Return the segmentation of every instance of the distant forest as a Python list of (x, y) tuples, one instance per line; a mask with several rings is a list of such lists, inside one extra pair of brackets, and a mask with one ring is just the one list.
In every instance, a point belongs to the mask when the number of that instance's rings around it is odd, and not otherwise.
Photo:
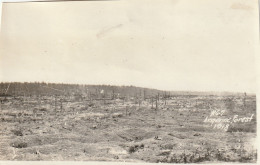
[[(208, 92), (174, 91), (164, 91), (155, 89), (138, 87), (134, 86), (123, 86), (101, 85), (90, 85), (72, 84), (56, 83), (34, 82), (0, 82), (0, 96), (48, 96), (52, 95), (81, 96), (85, 96), (93, 98), (114, 98), (127, 97), (144, 98), (142, 99), (153, 97), (159, 95), (162, 97), (168, 97), (182, 95), (189, 95), (193, 96), (198, 95), (233, 95), (235, 94), (244, 95), (244, 93), (220, 92)], [(254, 95), (256, 94), (251, 94)]]
[(100, 85), (87, 85), (71, 84), (55, 83), (35, 82), (31, 83), (23, 82), (24, 83), (18, 82), (13, 82), (9, 83), (5, 82), (6, 83), (0, 82), (0, 96), (20, 96), (27, 95), (25, 96), (46, 95), (67, 95), (69, 96), (74, 95), (89, 96), (97, 98), (107, 97), (111, 97), (115, 98), (128, 96), (142, 98), (149, 97), (157, 95), (165, 95), (169, 96), (170, 92), (163, 91), (154, 89), (144, 88), (132, 86), (122, 86)]

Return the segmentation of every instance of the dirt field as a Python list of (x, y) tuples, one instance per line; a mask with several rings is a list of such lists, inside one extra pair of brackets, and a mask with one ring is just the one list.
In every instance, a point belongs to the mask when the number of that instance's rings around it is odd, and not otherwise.
[[(31, 97), (8, 97), (3, 100), (1, 104), (0, 126), (0, 160), (78, 160), (144, 162), (161, 162), (174, 163), (207, 162), (256, 162), (256, 146), (254, 142), (256, 138), (256, 100), (255, 96), (247, 96), (245, 101), (243, 96), (236, 95), (230, 96), (198, 96), (180, 95), (171, 97), (166, 102), (166, 106), (164, 100), (160, 100), (157, 111), (154, 104), (152, 109), (150, 100), (143, 101), (140, 105), (131, 99), (124, 101), (119, 99), (102, 101), (88, 101), (72, 98), (74, 97), (61, 97), (55, 98), (51, 96)], [(229, 122), (220, 123), (220, 127), (204, 120), (207, 118), (230, 118)], [(217, 114), (210, 116), (213, 110), (224, 110), (222, 114)], [(251, 120), (248, 118), (252, 116)]]

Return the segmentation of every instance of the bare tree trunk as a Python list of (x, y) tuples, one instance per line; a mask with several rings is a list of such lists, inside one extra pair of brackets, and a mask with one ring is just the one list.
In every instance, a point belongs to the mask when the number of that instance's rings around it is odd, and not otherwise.
[(57, 106), (57, 97), (56, 99), (57, 96), (55, 94), (54, 98), (55, 96), (55, 114), (56, 112), (57, 108), (56, 110)]
[(152, 104), (152, 110), (153, 108), (153, 97), (151, 98)]
[(104, 106), (106, 104), (105, 97), (106, 99), (106, 94), (104, 90), (103, 98), (103, 102)]
[(63, 108), (62, 104), (62, 100), (60, 100), (60, 106), (61, 112)]
[(164, 105), (166, 105), (167, 98), (166, 93), (165, 91), (164, 97), (165, 101)]
[(158, 105), (159, 97), (157, 95), (156, 102), (156, 112), (158, 109)]
[(96, 88), (96, 98), (98, 98), (98, 90)]
[(114, 100), (115, 99), (114, 90), (112, 92), (112, 100)]
[(41, 106), (40, 105), (41, 103), (40, 96), (38, 96), (38, 108), (40, 109)]
[(246, 109), (246, 97), (247, 95), (245, 91), (244, 95), (243, 104), (244, 109)]

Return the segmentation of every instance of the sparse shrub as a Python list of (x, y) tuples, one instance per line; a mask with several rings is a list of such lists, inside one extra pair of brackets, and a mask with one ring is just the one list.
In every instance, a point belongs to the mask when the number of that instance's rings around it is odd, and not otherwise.
[(119, 113), (114, 113), (113, 115), (112, 113), (112, 118), (119, 118), (123, 116), (123, 114)]
[(179, 163), (179, 161), (176, 156), (175, 154), (173, 155), (172, 156), (167, 162), (170, 163)]
[(139, 145), (135, 144), (137, 145), (131, 146), (129, 147), (128, 151), (129, 153), (133, 153), (137, 151), (139, 148), (142, 149), (144, 148), (144, 144)]
[(129, 153), (134, 153), (136, 150), (137, 149), (133, 146), (130, 146), (128, 150)]
[(225, 155), (225, 151), (223, 151), (217, 150), (216, 156), (217, 158), (217, 160), (222, 161), (228, 161), (227, 157)]
[(204, 150), (197, 151), (199, 150), (194, 151), (192, 154), (186, 154), (185, 152), (180, 154), (173, 154), (171, 155), (169, 151), (165, 152), (163, 152), (156, 156), (164, 156), (158, 160), (157, 162), (172, 163), (199, 163), (207, 161), (215, 160), (219, 161), (230, 162), (236, 161), (243, 162), (251, 162), (252, 160), (256, 160), (256, 153), (253, 152), (249, 153), (241, 154), (241, 155), (240, 159), (233, 160), (231, 155), (226, 152), (228, 151), (220, 150), (214, 150), (210, 148), (207, 148), (206, 151), (206, 153), (202, 151)]
[(159, 154), (156, 156), (166, 156), (170, 155), (171, 151), (164, 151)]
[(19, 148), (25, 148), (29, 145), (25, 142), (15, 142), (17, 143), (13, 143), (12, 146), (12, 147)]
[(200, 133), (196, 133), (192, 136), (201, 136), (201, 134)]
[(187, 156), (184, 152), (182, 156), (183, 158), (183, 162), (186, 163), (187, 163)]
[(94, 107), (95, 104), (93, 103), (89, 103), (88, 106), (90, 107)]
[(19, 136), (23, 136), (23, 134), (21, 130), (13, 130), (11, 131), (15, 134), (13, 135)]
[(236, 124), (238, 125), (233, 125), (229, 126), (228, 130), (226, 131), (229, 132), (250, 132), (255, 133), (256, 131), (256, 126), (253, 126), (248, 124), (246, 125), (247, 124), (241, 125), (243, 124)]
[(116, 155), (114, 158), (115, 159), (119, 159), (119, 156)]
[(39, 111), (47, 112), (46, 111), (48, 110), (45, 108), (40, 108)]
[(170, 149), (171, 150), (172, 148), (173, 150), (176, 145), (177, 144), (162, 144), (160, 147), (163, 149)]

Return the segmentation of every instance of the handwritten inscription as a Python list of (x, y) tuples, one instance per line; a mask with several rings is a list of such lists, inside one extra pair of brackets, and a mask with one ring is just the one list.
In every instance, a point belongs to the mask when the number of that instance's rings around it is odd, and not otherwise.
[(223, 116), (225, 112), (225, 110), (215, 110), (211, 111), (210, 115), (205, 118), (203, 122), (206, 123), (210, 123), (213, 128), (214, 129), (218, 129), (222, 130), (227, 131), (230, 125), (230, 124), (235, 123), (241, 122), (242, 123), (246, 123), (251, 122), (254, 116), (254, 114), (250, 114), (252, 115), (246, 117), (242, 117), (238, 115), (233, 115), (235, 116), (229, 117)]

